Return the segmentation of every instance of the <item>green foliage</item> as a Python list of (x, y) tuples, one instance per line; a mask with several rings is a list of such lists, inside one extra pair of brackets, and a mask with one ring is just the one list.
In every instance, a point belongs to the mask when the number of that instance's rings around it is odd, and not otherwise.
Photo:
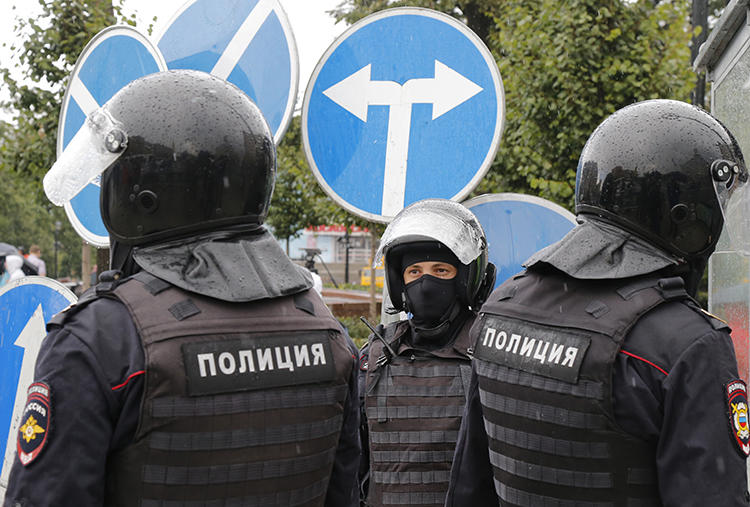
[(357, 317), (340, 317), (339, 321), (346, 327), (349, 334), (357, 346), (360, 350), (364, 344), (366, 344), (368, 338), (371, 332), (367, 326)]
[(277, 151), (277, 159), (278, 167), (275, 187), (267, 222), (272, 228), (276, 237), (282, 239), (296, 238), (306, 226), (323, 223), (325, 213), (326, 197), (317, 184), (315, 178), (306, 161), (302, 146), (300, 122), (300, 117), (296, 116), (292, 121)]
[[(338, 18), (353, 21), (369, 13), (388, 7), (407, 5), (438, 9), (465, 21), (484, 41), (494, 54), (502, 75), (506, 98), (506, 120), (502, 142), (492, 167), (475, 193), (514, 192), (535, 194), (572, 209), (578, 156), (588, 136), (603, 119), (614, 111), (633, 102), (653, 98), (688, 100), (694, 77), (690, 64), (689, 0), (658, 2), (651, 0), (524, 0), (412, 1), (348, 0), (334, 12)], [(486, 19), (493, 20), (488, 28)]]
[[(12, 115), (12, 122), (0, 122), (0, 176), (4, 184), (0, 194), (3, 216), (0, 220), (0, 240), (26, 246), (34, 242), (41, 246), (48, 265), (52, 264), (55, 222), (61, 222), (60, 241), (61, 276), (67, 276), (80, 271), (81, 257), (81, 240), (73, 230), (63, 212), (49, 203), (43, 193), (41, 180), (56, 158), (58, 117), (68, 78), (78, 57), (89, 40), (102, 29), (118, 22), (134, 24), (132, 20), (123, 19), (120, 0), (113, 6), (112, 1), (92, 0), (38, 0), (42, 11), (37, 17), (17, 19), (14, 31), (23, 42), (17, 46), (10, 46), (18, 58), (17, 73), (12, 73), (10, 68), (0, 68), (0, 74), (11, 99), (0, 106)], [(54, 269), (48, 269), (48, 275), (54, 274)]]

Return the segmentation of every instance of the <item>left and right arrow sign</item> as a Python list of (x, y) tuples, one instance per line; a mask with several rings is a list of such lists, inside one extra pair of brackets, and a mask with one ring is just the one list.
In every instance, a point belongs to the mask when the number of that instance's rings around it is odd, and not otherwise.
[(387, 222), (405, 206), (421, 199), (435, 197), (460, 200), (472, 191), (489, 168), (500, 140), (504, 119), (504, 97), (501, 78), (493, 57), (478, 37), (463, 24), (451, 17), (428, 9), (395, 8), (378, 12), (351, 26), (326, 52), (313, 73), (305, 94), (302, 117), (303, 141), (308, 162), (322, 187), (339, 205), (365, 219)]
[(434, 60), (434, 77), (409, 79), (402, 85), (395, 81), (371, 80), (371, 64), (367, 65), (324, 91), (323, 94), (347, 111), (366, 123), (368, 114), (369, 106), (389, 106), (388, 128), (385, 147), (384, 181), (381, 210), (383, 215), (395, 215), (404, 206), (411, 127), (412, 105), (420, 103), (432, 105), (432, 121), (440, 117), (482, 91), (482, 87), (478, 85), (438, 60)]

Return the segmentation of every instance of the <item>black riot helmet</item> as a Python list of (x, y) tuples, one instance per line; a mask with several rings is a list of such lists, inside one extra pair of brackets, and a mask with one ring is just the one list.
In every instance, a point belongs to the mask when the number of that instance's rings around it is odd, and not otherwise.
[[(75, 137), (55, 165), (65, 178), (85, 158), (93, 159), (102, 175), (100, 205), (103, 221), (113, 240), (131, 245), (152, 243), (238, 225), (260, 225), (265, 220), (273, 190), (276, 166), (276, 153), (272, 134), (259, 108), (236, 86), (206, 73), (186, 70), (177, 70), (152, 74), (131, 82), (88, 118), (78, 135), (88, 138), (77, 143)], [(66, 182), (50, 177), (55, 171), (55, 166), (45, 178), (45, 189), (52, 202), (56, 180), (63, 186)], [(57, 196), (63, 202), (67, 195)]]
[(708, 257), (714, 250), (723, 226), (723, 211), (714, 188), (717, 179), (722, 179), (725, 187), (744, 184), (747, 179), (747, 171), (740, 148), (731, 133), (715, 118), (700, 108), (675, 100), (649, 100), (631, 105), (617, 111), (602, 122), (589, 138), (579, 159), (576, 186), (576, 214), (597, 216), (643, 238), (675, 256), (688, 260)]
[[(385, 276), (389, 294), (394, 310), (407, 311), (403, 277), (403, 256), (409, 252), (432, 252), (436, 259), (445, 260), (454, 256), (458, 264), (456, 280), (459, 300), (463, 306), (478, 310), (494, 286), (495, 268), (488, 260), (487, 244), (484, 232), (477, 218), (463, 205), (446, 199), (426, 199), (414, 203), (400, 211), (390, 223), (383, 234), (375, 260), (375, 266), (385, 259)], [(441, 248), (447, 250), (449, 254), (441, 253)], [(425, 259), (431, 254), (426, 254)]]

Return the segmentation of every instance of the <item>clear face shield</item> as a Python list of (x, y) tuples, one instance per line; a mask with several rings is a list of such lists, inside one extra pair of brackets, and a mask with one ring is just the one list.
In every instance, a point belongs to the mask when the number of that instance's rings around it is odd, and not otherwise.
[(386, 250), (399, 244), (420, 241), (438, 241), (448, 247), (462, 264), (469, 264), (481, 254), (486, 246), (484, 233), (476, 217), (466, 208), (458, 203), (445, 200), (427, 199), (415, 203), (402, 210), (388, 226), (381, 239), (380, 246), (376, 254), (373, 266), (378, 265), (382, 260)]
[(51, 202), (58, 206), (63, 206), (79, 193), (86, 185), (97, 177), (120, 157), (127, 146), (127, 136), (121, 124), (110, 115), (105, 104), (87, 117), (84, 123), (43, 179), (45, 193)]
[(715, 191), (724, 219), (724, 226), (728, 233), (731, 249), (745, 256), (750, 256), (750, 189), (748, 185), (748, 173), (745, 167), (726, 160), (715, 160), (711, 167), (711, 172)]

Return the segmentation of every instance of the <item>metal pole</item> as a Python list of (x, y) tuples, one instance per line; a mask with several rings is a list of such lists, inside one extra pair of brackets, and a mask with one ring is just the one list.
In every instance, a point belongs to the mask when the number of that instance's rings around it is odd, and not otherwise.
[(60, 220), (55, 222), (54, 239), (54, 278), (57, 279), (58, 277), (58, 236), (61, 229), (61, 224)]
[[(697, 57), (700, 47), (706, 40), (708, 35), (708, 0), (692, 0), (691, 23), (694, 29), (701, 26), (701, 32), (692, 38), (691, 51), (691, 63)], [(692, 104), (698, 106), (705, 107), (705, 95), (706, 85), (704, 72), (697, 73), (695, 86), (691, 94)]]
[(345, 248), (345, 284), (349, 284), (349, 256), (350, 242), (349, 225), (346, 225), (344, 240)]

